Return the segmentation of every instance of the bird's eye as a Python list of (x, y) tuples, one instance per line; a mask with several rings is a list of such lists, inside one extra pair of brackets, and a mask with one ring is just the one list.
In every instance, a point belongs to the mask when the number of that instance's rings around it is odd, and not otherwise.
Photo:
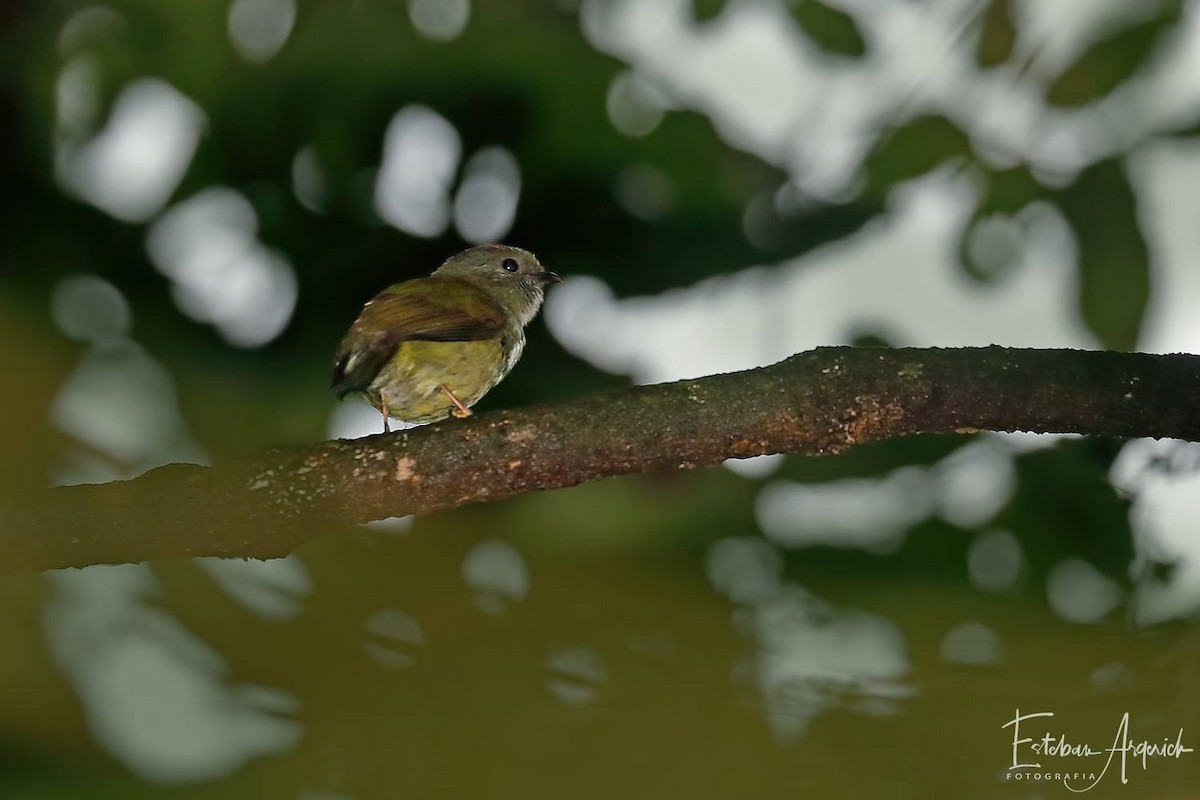
[(519, 266), (516, 260), (512, 258), (506, 258), (502, 261), (501, 265), (504, 270), (511, 273), (515, 273), (519, 271)]

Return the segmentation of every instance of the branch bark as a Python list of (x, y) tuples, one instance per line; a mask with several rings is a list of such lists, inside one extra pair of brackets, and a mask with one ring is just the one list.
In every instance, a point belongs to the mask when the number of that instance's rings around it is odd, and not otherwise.
[(917, 433), (1021, 431), (1200, 440), (1200, 356), (1000, 348), (888, 349), (837, 347), (806, 352), (769, 367), (666, 384), (630, 388), (511, 411), (497, 411), (391, 434), (271, 449), (250, 460), (211, 467), (172, 464), (128, 481), (50, 489), (33, 498), (11, 499), (0, 508), (0, 571), (8, 573), (191, 556), (281, 557), (315, 532), (397, 515), (416, 514), (572, 485), (609, 476), (690, 468), (769, 453), (830, 454), (860, 443)]

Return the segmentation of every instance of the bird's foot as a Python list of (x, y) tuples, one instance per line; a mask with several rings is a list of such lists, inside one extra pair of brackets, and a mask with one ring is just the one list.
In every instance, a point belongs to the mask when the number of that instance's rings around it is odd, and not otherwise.
[(451, 411), (451, 415), (457, 418), (461, 419), (469, 417), (473, 415), (469, 408), (463, 404), (444, 383), (438, 387), (444, 392), (454, 405), (455, 409)]

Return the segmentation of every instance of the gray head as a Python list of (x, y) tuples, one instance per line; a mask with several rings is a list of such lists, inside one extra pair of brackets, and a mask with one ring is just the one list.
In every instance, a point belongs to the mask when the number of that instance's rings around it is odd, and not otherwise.
[(545, 287), (549, 284), (560, 282), (561, 278), (555, 273), (544, 269), (533, 254), (523, 249), (499, 244), (488, 244), (470, 248), (447, 259), (432, 275), (440, 277), (452, 277), (467, 281), (482, 288), (508, 311), (515, 315), (524, 326), (535, 316), (543, 300)]

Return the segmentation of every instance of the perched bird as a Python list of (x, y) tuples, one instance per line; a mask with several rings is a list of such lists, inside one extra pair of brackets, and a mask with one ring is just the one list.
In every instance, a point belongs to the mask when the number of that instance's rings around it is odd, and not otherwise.
[(361, 393), (384, 416), (384, 432), (389, 431), (389, 416), (417, 424), (472, 414), (469, 409), (511, 371), (525, 346), (524, 328), (540, 310), (546, 285), (562, 281), (556, 273), (544, 269), (533, 254), (516, 247), (493, 244), (473, 247), (449, 258), (429, 276), (392, 285), (370, 300), (345, 335), (335, 359), (331, 386), (340, 399), (351, 393)]

